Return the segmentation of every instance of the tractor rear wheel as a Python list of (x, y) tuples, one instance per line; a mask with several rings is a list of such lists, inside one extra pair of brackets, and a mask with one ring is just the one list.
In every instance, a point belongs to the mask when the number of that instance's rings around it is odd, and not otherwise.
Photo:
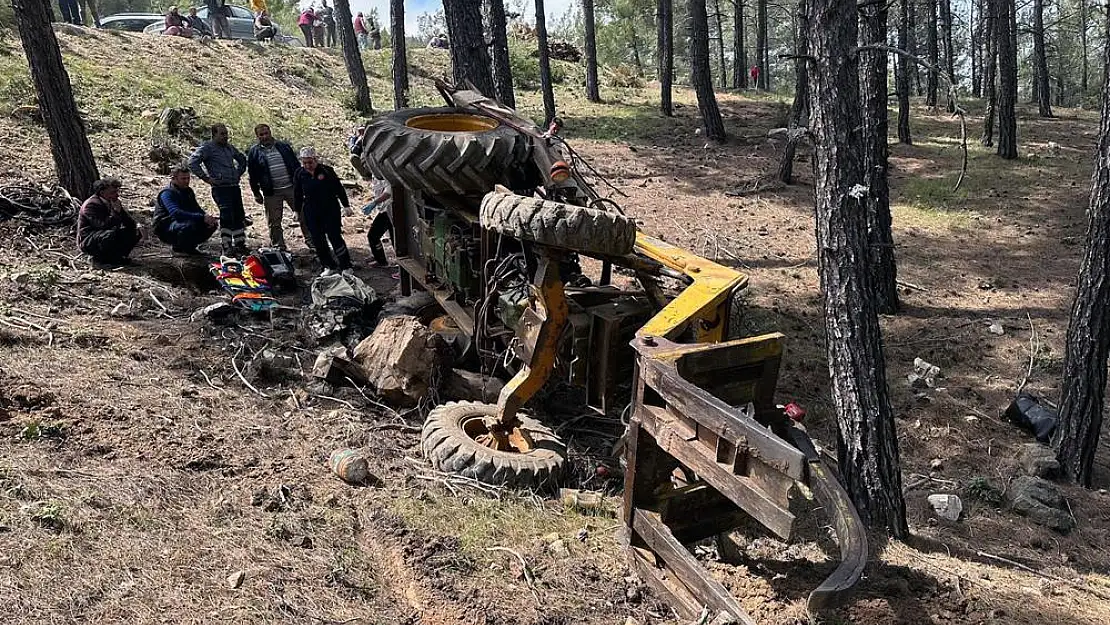
[(533, 146), (529, 137), (493, 118), (448, 107), (404, 109), (383, 115), (368, 125), (365, 132), (362, 159), (376, 177), (412, 190), (431, 195), (480, 195), (507, 181), (508, 172), (527, 163)]
[(422, 429), (421, 448), (424, 456), (439, 470), (458, 474), (490, 484), (523, 488), (552, 487), (562, 472), (566, 451), (565, 444), (548, 428), (530, 417), (519, 415), (520, 427), (531, 441), (527, 448), (507, 451), (496, 450), (481, 444), (475, 439), (488, 432), (483, 419), (496, 414), (497, 405), (475, 402), (451, 402), (434, 408), (429, 414)]
[(510, 237), (588, 255), (593, 254), (623, 256), (632, 253), (636, 235), (636, 226), (632, 219), (618, 213), (500, 192), (490, 192), (483, 198), (480, 211), (480, 223), (483, 227)]

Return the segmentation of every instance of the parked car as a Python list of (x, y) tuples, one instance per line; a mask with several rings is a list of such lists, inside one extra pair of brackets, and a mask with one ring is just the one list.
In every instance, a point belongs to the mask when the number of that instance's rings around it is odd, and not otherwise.
[(101, 28), (115, 30), (130, 32), (144, 32), (150, 25), (156, 25), (160, 28), (164, 21), (164, 15), (149, 13), (128, 12), (115, 14), (100, 18)]
[[(247, 8), (236, 5), (228, 5), (232, 13), (228, 20), (232, 39), (254, 40), (254, 14)], [(291, 45), (296, 45), (297, 39), (281, 33), (280, 28), (274, 25), (278, 32), (274, 40)], [(146, 27), (143, 31), (150, 34), (158, 34), (162, 32), (164, 26), (160, 22)], [(197, 15), (207, 22), (208, 16), (208, 6), (197, 7)]]

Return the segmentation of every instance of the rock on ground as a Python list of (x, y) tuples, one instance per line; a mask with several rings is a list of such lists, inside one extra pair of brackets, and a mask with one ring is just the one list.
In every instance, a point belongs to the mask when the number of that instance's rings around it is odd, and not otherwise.
[(1011, 485), (1009, 492), (1013, 509), (1036, 523), (1062, 533), (1067, 533), (1076, 525), (1072, 517), (1066, 510), (1066, 501), (1056, 485), (1038, 477), (1023, 476), (1017, 478)]
[(444, 398), (451, 400), (469, 400), (496, 403), (500, 393), (504, 386), (503, 382), (496, 378), (461, 369), (451, 369), (445, 376), (441, 392)]
[(1023, 445), (1019, 454), (1019, 462), (1025, 474), (1033, 477), (1051, 479), (1058, 477), (1061, 468), (1053, 449), (1046, 445), (1039, 443), (1028, 443)]
[(414, 317), (404, 315), (382, 319), (372, 335), (363, 340), (354, 350), (354, 359), (366, 372), (370, 385), (386, 400), (401, 406), (413, 406), (428, 395), (431, 389), (437, 386), (441, 369), (449, 358), (449, 350), (440, 337), (431, 332)]

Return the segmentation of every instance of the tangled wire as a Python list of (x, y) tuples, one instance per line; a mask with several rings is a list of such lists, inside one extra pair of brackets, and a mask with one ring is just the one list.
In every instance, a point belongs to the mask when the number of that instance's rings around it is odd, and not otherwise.
[(73, 223), (79, 210), (79, 203), (62, 187), (36, 187), (25, 185), (0, 186), (0, 220), (14, 219), (40, 226), (49, 227)]

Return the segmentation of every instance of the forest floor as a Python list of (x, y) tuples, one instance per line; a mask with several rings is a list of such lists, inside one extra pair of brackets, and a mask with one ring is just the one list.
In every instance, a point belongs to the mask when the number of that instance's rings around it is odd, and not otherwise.
[[(576, 471), (568, 485), (610, 494), (603, 509), (585, 512), (528, 493), (492, 492), (447, 482), (420, 462), (416, 416), (407, 421), (372, 407), (356, 391), (314, 385), (309, 370), (316, 350), (296, 313), (224, 326), (189, 319), (193, 310), (221, 299), (158, 271), (167, 251), (148, 241), (137, 252), (139, 266), (113, 272), (94, 268), (74, 254), (72, 232), (0, 222), (0, 621), (13, 624), (50, 622), (546, 624), (675, 623), (671, 610), (631, 576), (617, 539), (619, 485), (587, 471), (610, 454), (576, 424), (566, 427)], [(827, 623), (1101, 624), (1110, 610), (1110, 469), (1103, 453), (1095, 490), (1061, 486), (1078, 527), (1066, 536), (1035, 525), (1003, 504), (1026, 436), (1001, 416), (1019, 385), (1056, 400), (1072, 285), (1081, 253), (1097, 113), (1062, 108), (1051, 121), (1020, 115), (1020, 159), (1004, 162), (972, 140), (967, 180), (953, 192), (960, 165), (959, 123), (941, 112), (914, 108), (914, 146), (892, 145), (891, 188), (903, 310), (882, 320), (889, 388), (896, 414), (912, 540), (876, 545), (866, 577), (846, 605), (826, 616)], [(834, 440), (814, 250), (812, 192), (808, 155), (800, 154), (797, 184), (736, 197), (725, 194), (759, 185), (775, 170), (778, 148), (765, 137), (786, 115), (781, 99), (749, 92), (720, 94), (730, 141), (710, 147), (699, 137), (692, 93), (680, 89), (675, 119), (656, 114), (651, 89), (604, 89), (605, 104), (586, 104), (573, 67), (557, 92), (568, 140), (628, 197), (617, 198), (646, 231), (743, 270), (750, 277), (743, 324), (747, 332), (782, 331), (788, 339), (778, 397), (805, 405), (812, 434), (826, 443)], [(355, 122), (342, 105), (343, 66), (335, 51), (186, 42), (68, 29), (60, 36), (102, 172), (125, 178), (124, 199), (139, 216), (162, 180), (146, 160), (152, 114), (167, 106), (193, 106), (204, 121), (230, 120), (234, 141), (244, 148), (254, 121), (271, 121), (278, 135), (313, 144), (343, 166), (343, 135)], [(698, 554), (761, 623), (799, 623), (806, 595), (829, 569), (829, 557), (810, 541), (786, 545), (761, 535), (740, 536), (743, 564), (726, 564), (708, 547)], [(19, 44), (0, 40), (0, 185), (53, 179), (46, 132), (20, 108), (33, 101)], [(350, 446), (366, 451), (381, 485), (354, 489), (332, 476), (325, 463), (332, 449)], [(280, 369), (250, 373), (263, 398), (241, 384), (236, 368), (264, 348), (293, 360)], [(435, 102), (426, 77), (444, 73), (445, 57), (420, 50), (414, 57), (417, 104)], [(925, 499), (931, 493), (956, 493), (964, 499), (964, 517), (956, 522), (937, 521)], [(917, 357), (941, 368), (937, 388), (915, 391), (906, 380)], [(344, 224), (360, 267), (368, 266), (362, 216)], [(369, 57), (376, 99), (386, 100), (385, 55)], [(357, 272), (384, 294), (391, 294), (388, 274), (363, 268)], [(521, 90), (522, 111), (537, 117), (538, 94)], [(251, 204), (253, 242), (263, 235), (261, 211)], [(289, 229), (293, 250), (303, 249), (295, 229)]]

